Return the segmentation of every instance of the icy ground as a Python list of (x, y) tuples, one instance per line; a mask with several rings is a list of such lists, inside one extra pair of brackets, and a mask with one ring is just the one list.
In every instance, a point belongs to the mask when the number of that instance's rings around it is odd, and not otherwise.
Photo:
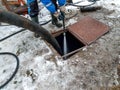
[[(88, 15), (110, 26), (111, 29), (109, 33), (106, 34), (89, 46), (87, 46), (77, 53), (65, 61), (58, 57), (41, 38), (35, 38), (32, 32), (31, 32), (27, 30), (12, 37), (2, 42), (0, 42), (0, 52), (11, 52), (15, 54), (19, 57), (20, 61), (20, 66), (18, 71), (16, 75), (10, 83), (1, 90), (99, 90), (98, 87), (107, 87), (118, 86), (120, 83), (120, 76), (117, 75), (117, 67), (120, 63), (120, 0), (101, 0), (95, 5), (99, 5), (102, 6), (102, 9), (95, 12), (91, 12), (81, 13), (75, 17), (71, 19), (66, 21), (67, 25), (71, 24), (84, 17)], [(5, 82), (12, 73), (14, 70), (16, 63), (15, 59), (11, 56), (0, 56), (0, 85)], [(9, 26), (0, 26), (0, 38), (2, 38), (16, 31), (21, 29), (21, 28), (11, 25)], [(52, 32), (59, 30), (58, 28), (51, 26), (51, 22), (43, 27)], [(44, 10), (43, 9), (42, 13), (43, 17), (44, 15), (49, 12)], [(46, 19), (50, 17), (48, 15)], [(120, 89), (113, 89), (116, 90), (120, 90)], [(74, 10), (78, 10), (76, 9), (74, 8)], [(73, 9), (73, 7), (70, 8)]]

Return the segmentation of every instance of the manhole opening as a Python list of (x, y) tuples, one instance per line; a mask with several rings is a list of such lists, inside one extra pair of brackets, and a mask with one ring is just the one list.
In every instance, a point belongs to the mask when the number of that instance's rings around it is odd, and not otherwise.
[[(81, 42), (73, 35), (68, 31), (67, 30), (66, 34), (67, 48), (67, 52), (68, 50), (67, 54), (72, 52), (78, 49), (83, 48), (81, 47), (86, 46)], [(62, 32), (61, 34), (55, 37), (59, 44), (62, 50), (63, 53), (63, 47), (64, 49), (63, 45), (64, 47), (63, 43), (64, 45), (63, 41), (64, 43), (64, 36)], [(62, 54), (64, 53), (60, 54), (62, 56), (65, 54)], [(76, 52), (74, 52), (74, 53), (75, 53)], [(72, 54), (73, 56), (73, 53)]]

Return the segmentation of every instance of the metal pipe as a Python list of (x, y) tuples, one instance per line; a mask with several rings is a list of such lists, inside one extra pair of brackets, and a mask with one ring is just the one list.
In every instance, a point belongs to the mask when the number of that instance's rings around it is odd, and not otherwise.
[(25, 28), (29, 30), (38, 34), (49, 43), (60, 53), (62, 53), (61, 49), (58, 43), (54, 37), (45, 29), (39, 25), (27, 19), (12, 12), (7, 11), (0, 9), (0, 22), (8, 23), (14, 25)]

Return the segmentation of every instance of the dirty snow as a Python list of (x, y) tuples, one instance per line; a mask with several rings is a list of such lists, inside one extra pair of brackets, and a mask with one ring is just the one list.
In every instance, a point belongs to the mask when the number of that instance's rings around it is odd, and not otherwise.
[[(2, 89), (0, 90), (91, 90), (92, 87), (93, 89), (94, 90), (99, 90), (95, 88), (102, 87), (110, 87), (119, 85), (120, 81), (117, 79), (120, 78), (117, 74), (117, 65), (119, 64), (120, 60), (120, 6), (120, 1), (118, 0), (101, 0), (96, 3), (96, 5), (102, 6), (102, 9), (95, 12), (85, 13), (81, 13), (77, 16), (67, 21), (66, 22), (67, 25), (74, 23), (78, 20), (87, 15), (97, 19), (102, 22), (110, 26), (111, 28), (110, 32), (103, 36), (94, 43), (92, 45), (84, 47), (83, 49), (74, 55), (70, 58), (64, 61), (59, 55), (55, 54), (53, 49), (49, 48), (49, 47), (42, 38), (35, 38), (33, 33), (28, 30), (27, 30), (16, 35), (2, 42), (0, 42), (0, 52), (11, 52), (15, 54), (19, 57), (20, 61), (20, 66), (18, 71), (16, 75), (11, 82)], [(16, 63), (14, 57), (6, 55), (7, 56), (0, 56), (0, 85), (5, 82), (10, 75), (11, 75), (14, 70)], [(0, 39), (21, 29), (22, 28), (11, 25), (7, 25), (9, 26), (0, 26)], [(50, 19), (49, 12), (43, 7), (41, 8), (43, 8), (40, 13), (42, 13), (39, 20), (46, 20)], [(59, 29), (53, 26), (51, 26), (51, 23), (46, 24), (48, 25), (42, 26), (51, 32)], [(41, 19), (44, 15), (46, 17), (42, 19)], [(70, 9), (73, 9), (71, 5)], [(47, 13), (48, 15), (45, 14)]]

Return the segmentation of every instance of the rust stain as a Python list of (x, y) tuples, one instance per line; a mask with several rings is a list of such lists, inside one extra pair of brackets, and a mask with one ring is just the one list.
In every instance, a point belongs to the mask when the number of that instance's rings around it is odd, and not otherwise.
[(99, 38), (103, 35), (108, 32), (110, 28), (108, 28), (110, 27), (101, 22), (97, 20), (92, 18), (92, 17), (87, 16), (85, 17), (78, 22), (74, 24), (67, 27), (68, 31), (70, 32), (78, 39), (83, 43), (86, 45), (88, 45), (95, 41), (95, 40)]

